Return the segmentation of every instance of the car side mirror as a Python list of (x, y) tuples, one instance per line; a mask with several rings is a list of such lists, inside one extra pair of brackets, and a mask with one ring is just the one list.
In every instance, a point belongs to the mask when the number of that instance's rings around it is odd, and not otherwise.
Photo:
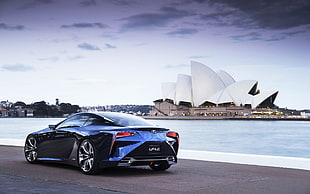
[(55, 130), (56, 129), (56, 125), (50, 125), (48, 126), (50, 130)]

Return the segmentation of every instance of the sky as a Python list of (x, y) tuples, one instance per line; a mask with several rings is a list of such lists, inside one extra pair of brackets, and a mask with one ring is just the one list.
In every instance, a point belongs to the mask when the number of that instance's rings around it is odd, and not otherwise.
[(310, 0), (252, 0), (131, 0), (0, 0), (0, 100), (22, 101), (28, 104), (43, 100), (54, 105), (56, 97), (61, 101), (84, 106), (126, 104), (152, 105), (153, 101), (161, 98), (161, 82), (175, 82), (178, 74), (191, 74), (190, 63), (196, 61), (204, 64), (216, 71), (223, 70), (229, 73), (236, 81), (247, 80), (257, 80), (261, 91), (279, 90), (275, 105), (295, 109), (310, 109)]

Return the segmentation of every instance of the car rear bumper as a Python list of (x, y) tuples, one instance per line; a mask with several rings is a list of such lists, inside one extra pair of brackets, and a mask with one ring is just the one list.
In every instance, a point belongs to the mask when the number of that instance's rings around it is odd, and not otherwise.
[(144, 166), (149, 165), (155, 162), (166, 162), (171, 165), (175, 164), (177, 163), (177, 159), (176, 155), (170, 155), (166, 156), (139, 156), (129, 157), (125, 157), (119, 161), (100, 161), (99, 164), (100, 168), (112, 167), (116, 167), (116, 166), (120, 167), (139, 166)]
[(142, 157), (144, 156), (138, 157), (140, 156), (134, 157), (126, 157), (124, 158), (119, 162), (117, 166), (132, 166), (147, 165), (151, 164), (153, 162), (157, 162), (164, 161), (169, 162), (167, 163), (171, 165), (177, 163), (177, 159), (176, 156), (171, 155), (169, 156), (152, 156)]

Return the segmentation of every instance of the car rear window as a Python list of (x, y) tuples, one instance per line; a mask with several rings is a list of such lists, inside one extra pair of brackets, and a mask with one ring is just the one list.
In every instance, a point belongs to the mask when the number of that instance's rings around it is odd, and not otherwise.
[(112, 121), (113, 121), (114, 124), (121, 126), (154, 126), (153, 124), (140, 117), (135, 116), (133, 115), (127, 114), (115, 113), (112, 112), (108, 113), (102, 113), (101, 115)]

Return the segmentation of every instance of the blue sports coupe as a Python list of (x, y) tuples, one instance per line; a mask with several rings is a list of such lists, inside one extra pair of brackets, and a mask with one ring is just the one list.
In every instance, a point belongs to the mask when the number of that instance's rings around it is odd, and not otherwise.
[(166, 128), (157, 127), (142, 118), (127, 114), (111, 112), (103, 112), (89, 113), (78, 113), (73, 115), (56, 125), (49, 125), (48, 128), (29, 134), (26, 139), (24, 149), (25, 158), (30, 163), (37, 163), (43, 161), (63, 163), (73, 165), (78, 167), (86, 174), (96, 174), (102, 168), (120, 166), (134, 166), (147, 165), (154, 170), (166, 170), (173, 164), (177, 164), (177, 154), (179, 146), (179, 134)]

